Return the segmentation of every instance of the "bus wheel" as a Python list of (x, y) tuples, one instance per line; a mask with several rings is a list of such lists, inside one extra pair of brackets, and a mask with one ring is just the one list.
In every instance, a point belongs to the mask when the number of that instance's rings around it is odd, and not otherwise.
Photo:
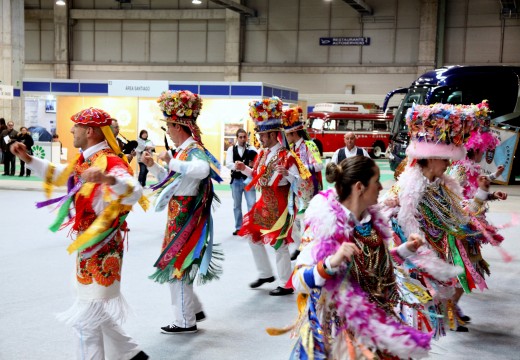
[(377, 159), (381, 157), (384, 154), (385, 150), (384, 146), (382, 143), (378, 142), (374, 144), (372, 151), (372, 156)]

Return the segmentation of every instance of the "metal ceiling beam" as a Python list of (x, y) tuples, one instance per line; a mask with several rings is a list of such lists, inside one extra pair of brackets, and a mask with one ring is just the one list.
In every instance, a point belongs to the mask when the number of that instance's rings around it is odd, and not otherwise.
[(253, 9), (236, 2), (232, 0), (209, 0), (212, 1), (212, 2), (225, 7), (230, 10), (235, 11), (246, 16), (256, 17), (257, 15), (256, 10)]
[(362, 0), (342, 0), (349, 5), (357, 11), (362, 15), (372, 15), (373, 11), (370, 6), (369, 6)]

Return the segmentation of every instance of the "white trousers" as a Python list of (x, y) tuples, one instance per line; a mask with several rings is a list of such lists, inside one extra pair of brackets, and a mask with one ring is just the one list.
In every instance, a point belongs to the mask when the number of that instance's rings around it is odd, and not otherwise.
[(301, 242), (301, 238), (303, 233), (304, 227), (304, 215), (303, 213), (301, 214), (297, 214), (294, 220), (293, 226), (292, 229), (292, 234), (291, 234), (297, 249), (299, 248)]
[[(264, 244), (256, 244), (249, 240), (249, 243), (258, 272), (261, 279), (273, 276), (273, 272), (271, 266), (267, 252)], [(285, 244), (275, 251), (276, 255), (276, 265), (278, 274), (279, 286), (284, 287), (288, 281), (292, 273), (290, 255), (288, 246)]]
[(171, 294), (171, 298), (174, 317), (173, 324), (179, 327), (186, 328), (196, 325), (196, 318), (195, 314), (202, 311), (202, 306), (193, 288), (193, 284), (189, 284), (182, 281), (177, 281), (169, 283)]
[(90, 327), (84, 324), (77, 324), (73, 326), (78, 338), (77, 354), (76, 355), (78, 360), (103, 360), (107, 359), (114, 360), (129, 360), (138, 354), (140, 350), (136, 342), (124, 332), (124, 330), (114, 321), (110, 319), (105, 321), (99, 327)]

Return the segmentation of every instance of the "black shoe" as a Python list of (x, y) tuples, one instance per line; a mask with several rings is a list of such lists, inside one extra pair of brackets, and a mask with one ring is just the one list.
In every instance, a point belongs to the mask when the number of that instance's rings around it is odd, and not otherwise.
[(197, 327), (196, 325), (186, 328), (182, 328), (177, 326), (173, 324), (163, 327), (161, 327), (161, 332), (167, 334), (179, 334), (194, 333), (198, 331)]
[(257, 288), (264, 284), (265, 283), (271, 283), (275, 281), (275, 280), (274, 276), (272, 276), (268, 278), (260, 278), (253, 282), (249, 284), (250, 288)]
[(291, 288), (285, 288), (278, 286), (277, 288), (270, 291), (269, 294), (269, 295), (274, 296), (281, 296), (293, 294), (294, 290)]
[(201, 311), (195, 314), (196, 318), (196, 322), (201, 322), (205, 320), (206, 320), (205, 312)]
[(234, 236), (238, 235), (238, 230), (236, 230), (232, 233)]
[(8, 176), (10, 175), (5, 173), (3, 174), (1, 175), (3, 176)]
[(130, 359), (133, 360), (146, 360), (150, 357), (147, 354), (142, 351), (140, 351), (140, 352)]
[(25, 175), (21, 174), (20, 173), (19, 177), (23, 177)]
[(460, 325), (459, 325), (455, 331), (458, 332), (469, 332), (469, 329), (467, 327)]
[(460, 316), (460, 320), (461, 320), (466, 323), (468, 323), (472, 320), (471, 319), (469, 316), (465, 315), (464, 316)]
[(295, 250), (291, 256), (290, 260), (291, 258), (291, 262), (292, 261), (296, 260), (298, 256), (300, 253), (300, 251), (299, 250)]

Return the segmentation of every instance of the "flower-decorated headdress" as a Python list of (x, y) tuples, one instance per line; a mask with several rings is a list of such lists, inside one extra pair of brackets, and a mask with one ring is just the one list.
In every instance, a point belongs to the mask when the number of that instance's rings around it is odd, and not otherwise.
[[(119, 146), (112, 130), (110, 126), (112, 123), (113, 118), (105, 111), (101, 109), (90, 107), (79, 112), (73, 115), (71, 119), (74, 123), (87, 126), (94, 127), (99, 127), (103, 133), (105, 139), (114, 152), (128, 164), (128, 160), (121, 150)], [(132, 173), (131, 167), (129, 170)]]
[(287, 133), (296, 131), (304, 129), (304, 124), (302, 120), (303, 112), (301, 106), (295, 106), (297, 107), (290, 108), (283, 111), (282, 120), (282, 124), (285, 132)]
[(409, 128), (411, 140), (406, 152), (408, 157), (414, 159), (426, 159), (430, 158), (459, 160), (464, 158), (466, 152), (464, 145), (470, 133), (478, 127), (484, 126), (489, 123), (489, 110), (487, 102), (483, 101), (482, 103), (475, 105), (460, 105), (442, 104), (438, 103), (433, 105), (416, 105), (409, 109), (406, 115), (406, 122)]
[(71, 120), (75, 123), (87, 126), (97, 127), (108, 126), (112, 124), (113, 119), (108, 113), (101, 109), (90, 107), (79, 112), (71, 116)]
[(157, 99), (160, 109), (163, 113), (164, 117), (163, 121), (180, 124), (188, 127), (192, 134), (194, 140), (202, 144), (200, 135), (201, 135), (200, 129), (196, 123), (196, 120), (200, 113), (202, 106), (202, 100), (198, 94), (186, 90), (172, 91), (168, 90), (161, 93), (161, 96)]
[(256, 101), (249, 102), (250, 109), (249, 113), (256, 126), (255, 131), (257, 133), (261, 133), (273, 131), (278, 131), (282, 130), (282, 120), (281, 122), (283, 105), (282, 101), (277, 97), (274, 97)]

